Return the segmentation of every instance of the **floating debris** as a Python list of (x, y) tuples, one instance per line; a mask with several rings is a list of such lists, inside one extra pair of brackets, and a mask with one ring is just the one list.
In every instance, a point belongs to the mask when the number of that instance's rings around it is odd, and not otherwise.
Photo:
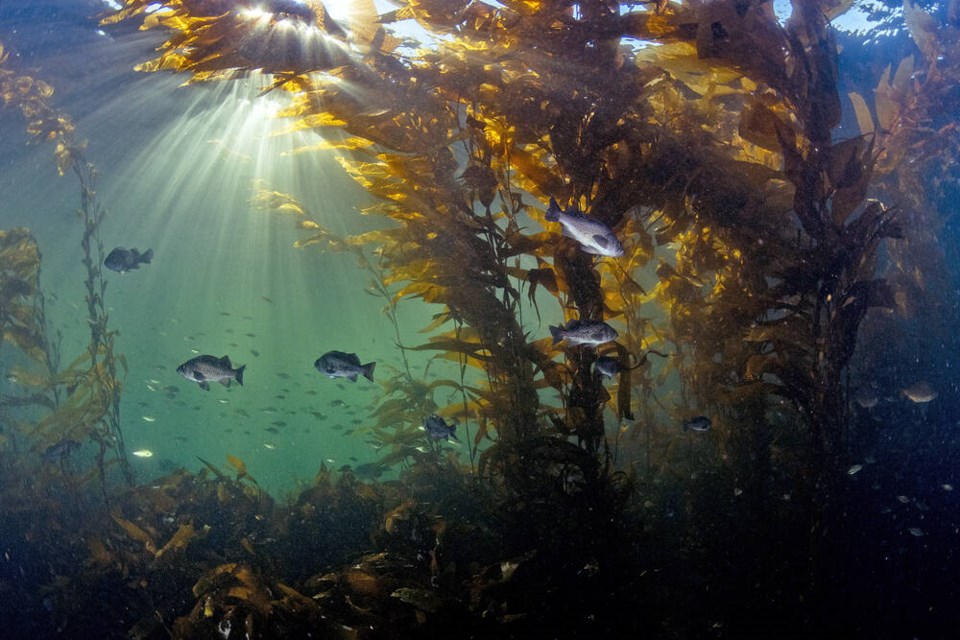
[(140, 449), (132, 452), (133, 456), (141, 458), (149, 458), (154, 455), (152, 451), (148, 449)]
[(150, 423), (156, 422), (156, 418), (152, 416), (151, 416), (146, 415), (142, 416), (142, 419), (147, 422)]
[(953, 491), (954, 487), (950, 484), (945, 483), (941, 485), (943, 490), (948, 491)]
[(852, 476), (859, 472), (862, 468), (862, 464), (854, 464), (847, 470), (847, 474)]
[(915, 537), (921, 537), (925, 535), (921, 528), (915, 527), (911, 527), (909, 528), (908, 529), (909, 533)]
[(909, 504), (910, 500), (907, 496), (901, 495), (899, 495), (896, 497), (898, 501), (904, 504)]

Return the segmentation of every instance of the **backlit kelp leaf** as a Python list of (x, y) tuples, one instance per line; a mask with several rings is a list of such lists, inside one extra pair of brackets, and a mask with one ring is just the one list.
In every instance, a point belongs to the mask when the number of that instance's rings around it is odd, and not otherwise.
[(909, 93), (912, 91), (912, 78), (914, 70), (914, 56), (907, 56), (900, 61), (891, 81), (890, 74), (893, 66), (888, 66), (882, 75), (874, 93), (878, 123), (884, 129), (889, 131), (893, 129), (897, 118), (906, 108)]
[(866, 135), (874, 132), (875, 128), (870, 111), (863, 97), (858, 92), (849, 92), (848, 96), (854, 109), (861, 135)]
[(930, 64), (937, 59), (941, 50), (938, 24), (936, 19), (911, 0), (903, 0), (903, 15), (906, 26), (911, 38), (923, 54), (926, 61)]
[(236, 479), (239, 480), (247, 476), (247, 469), (245, 464), (242, 460), (235, 456), (227, 454), (226, 458), (228, 462), (236, 471), (237, 475)]

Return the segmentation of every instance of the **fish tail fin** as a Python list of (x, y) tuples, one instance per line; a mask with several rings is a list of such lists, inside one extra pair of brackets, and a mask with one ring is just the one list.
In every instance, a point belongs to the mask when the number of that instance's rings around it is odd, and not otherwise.
[(142, 254), (141, 255), (141, 260), (143, 263), (150, 264), (152, 260), (153, 256), (153, 250), (149, 249)]
[(243, 377), (246, 365), (241, 365), (236, 371), (234, 379), (243, 387)]
[(377, 362), (371, 362), (362, 366), (362, 372), (365, 378), (371, 381), (374, 381), (374, 370)]
[(559, 220), (562, 211), (559, 206), (554, 197), (551, 196), (550, 203), (547, 209), (545, 214), (545, 218), (547, 221), (556, 222)]
[(561, 326), (549, 325), (549, 330), (553, 339), (553, 344), (555, 345), (564, 339), (562, 333), (563, 329)]

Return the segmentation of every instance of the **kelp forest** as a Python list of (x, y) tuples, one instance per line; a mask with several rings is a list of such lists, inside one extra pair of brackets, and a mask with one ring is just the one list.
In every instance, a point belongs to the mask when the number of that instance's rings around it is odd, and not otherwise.
[[(903, 518), (897, 538), (876, 534), (888, 483), (925, 452), (941, 449), (945, 483), (956, 448), (949, 362), (958, 317), (944, 232), (959, 195), (960, 2), (901, 6), (906, 39), (895, 58), (846, 78), (832, 21), (852, 8), (849, 0), (795, 0), (786, 19), (767, 0), (710, 0), (681, 2), (397, 0), (388, 13), (357, 0), (348, 20), (334, 19), (319, 1), (121, 0), (119, 9), (93, 17), (106, 32), (144, 31), (155, 37), (137, 68), (145, 77), (178, 76), (184, 84), (250, 83), (283, 105), (277, 117), (315, 140), (296, 154), (335, 154), (343, 173), (370, 196), (358, 209), (372, 228), (350, 235), (329, 229), (322, 204), (262, 182), (250, 186), (250, 208), (299, 234), (292, 251), (331, 253), (363, 274), (392, 328), (401, 366), (381, 369), (363, 435), (374, 445), (374, 461), (348, 467), (320, 462), (311, 486), (288, 498), (270, 496), (241, 457), (205, 460), (146, 482), (133, 472), (124, 443), (121, 407), (127, 365), (112, 318), (100, 223), (113, 212), (98, 197), (96, 160), (41, 69), (21, 68), (0, 48), (0, 94), (6, 112), (17, 112), (31, 142), (49, 149), (62, 180), (76, 181), (76, 259), (88, 345), (71, 354), (45, 311), (42, 250), (28, 228), (0, 231), (0, 316), (5, 384), (0, 395), (1, 636), (15, 638), (543, 638), (948, 637), (957, 584), (954, 533), (938, 538)], [(622, 252), (591, 251), (567, 225), (598, 222), (622, 244)], [(883, 421), (909, 433), (885, 454), (872, 453)], [(898, 361), (925, 362), (916, 379), (892, 380)], [(423, 425), (430, 415), (454, 427), (458, 446)], [(402, 326), (408, 306), (424, 310), (425, 326)], [(597, 326), (613, 331), (614, 340), (576, 337)]]

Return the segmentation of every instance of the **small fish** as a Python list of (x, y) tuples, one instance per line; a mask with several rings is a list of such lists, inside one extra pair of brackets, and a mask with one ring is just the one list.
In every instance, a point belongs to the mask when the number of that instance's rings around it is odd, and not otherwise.
[(908, 528), (909, 533), (915, 537), (921, 537), (925, 534), (924, 533), (921, 528), (915, 527), (912, 527)]
[(434, 414), (424, 420), (423, 429), (431, 439), (436, 440), (442, 439), (447, 440), (450, 438), (459, 442), (459, 440), (455, 434), (456, 424), (447, 424), (443, 418)]
[(550, 326), (549, 330), (553, 338), (553, 345), (565, 340), (571, 345), (583, 345), (596, 346), (615, 340), (618, 336), (617, 331), (605, 322), (583, 322), (579, 320), (570, 320), (565, 327), (557, 326)]
[(701, 432), (709, 431), (713, 423), (709, 417), (700, 415), (683, 421), (682, 426), (684, 432), (688, 431)]
[(938, 392), (932, 388), (926, 381), (920, 381), (910, 386), (901, 390), (904, 396), (911, 401), (915, 403), (922, 404), (930, 402), (938, 397)]
[(140, 449), (132, 452), (133, 456), (141, 458), (149, 458), (153, 456), (153, 452), (147, 449)]
[(948, 491), (953, 491), (954, 487), (950, 484), (942, 484), (941, 486), (943, 490)]
[(208, 355), (201, 355), (187, 361), (177, 368), (177, 372), (186, 379), (197, 383), (203, 390), (209, 390), (209, 382), (219, 382), (225, 386), (229, 386), (231, 381), (236, 380), (242, 387), (245, 364), (234, 369), (228, 356), (218, 358)]
[(79, 441), (68, 439), (63, 439), (45, 448), (42, 455), (43, 459), (47, 462), (61, 461), (69, 456), (75, 450), (79, 449), (81, 445)]
[(250, 352), (254, 357), (258, 357), (260, 356), (260, 352), (259, 351), (255, 349), (251, 349)]
[(104, 264), (107, 268), (120, 273), (138, 268), (140, 264), (150, 264), (153, 256), (153, 252), (151, 248), (141, 254), (138, 249), (134, 248), (128, 250), (121, 247), (117, 247), (112, 250), (104, 260)]
[(605, 256), (618, 257), (624, 254), (623, 246), (609, 227), (600, 221), (585, 215), (572, 205), (565, 212), (560, 209), (555, 199), (551, 197), (550, 203), (545, 215), (546, 221), (559, 222), (562, 226), (562, 235), (576, 241), (586, 253)]
[(619, 359), (608, 356), (599, 356), (595, 363), (595, 372), (602, 377), (612, 378), (618, 374), (621, 368)]
[(145, 421), (151, 423), (156, 422), (156, 418), (152, 416), (145, 415), (141, 418)]
[(263, 445), (266, 449), (270, 450), (274, 450), (276, 449), (276, 445), (274, 443), (268, 442), (267, 443), (263, 443)]
[(899, 502), (903, 504), (907, 504), (911, 501), (910, 500), (907, 496), (901, 495), (896, 496), (896, 497)]
[(354, 353), (349, 354), (334, 350), (326, 353), (316, 360), (314, 365), (317, 370), (327, 375), (331, 378), (346, 378), (355, 383), (359, 374), (371, 381), (374, 381), (373, 374), (376, 363), (372, 362), (362, 365), (358, 356)]
[(860, 387), (855, 391), (853, 401), (859, 406), (864, 409), (870, 409), (878, 405), (879, 401), (879, 397), (874, 389), (870, 387)]
[(862, 465), (858, 464), (854, 464), (856, 465), (852, 465), (847, 471), (847, 474), (852, 476), (859, 472), (862, 469)]

